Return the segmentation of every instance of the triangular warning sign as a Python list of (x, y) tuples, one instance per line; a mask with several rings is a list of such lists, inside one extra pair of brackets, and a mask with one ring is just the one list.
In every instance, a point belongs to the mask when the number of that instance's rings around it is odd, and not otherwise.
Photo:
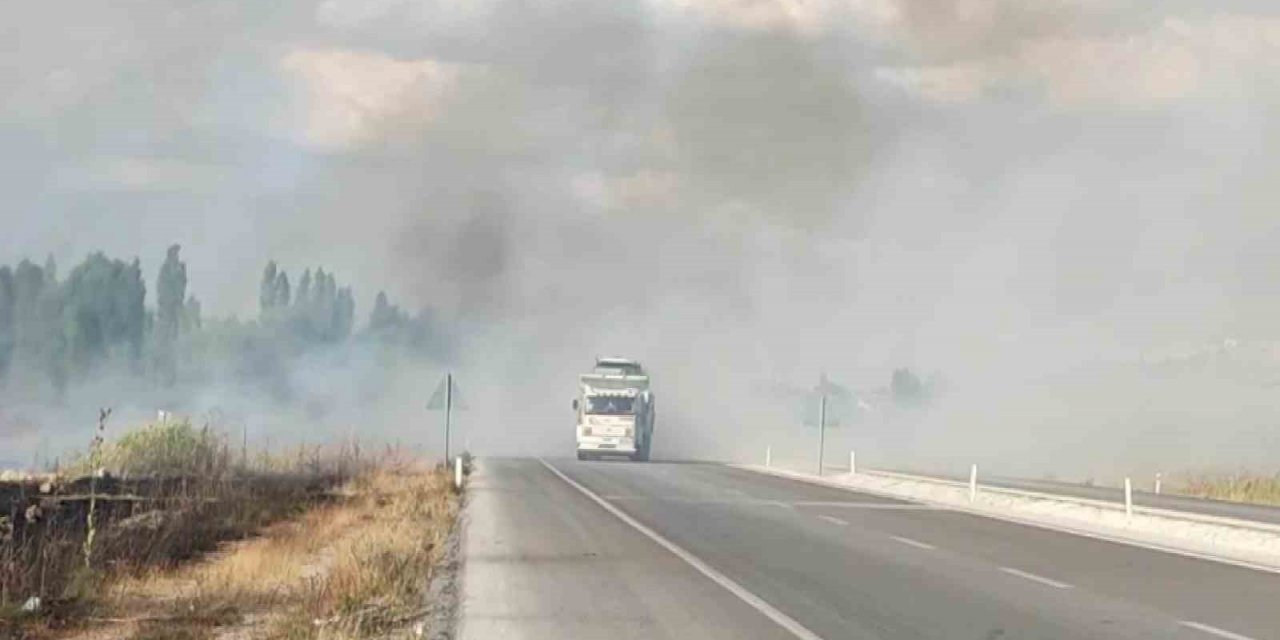
[(446, 407), (445, 385), (448, 377), (440, 381), (425, 407), (429, 410), (444, 410)]
[[(444, 410), (451, 404), (452, 410), (465, 410), (468, 408), (459, 391), (458, 383), (450, 376), (446, 376), (437, 386), (430, 398), (426, 408), (429, 410)], [(451, 395), (446, 390), (446, 385), (452, 380), (452, 384)]]

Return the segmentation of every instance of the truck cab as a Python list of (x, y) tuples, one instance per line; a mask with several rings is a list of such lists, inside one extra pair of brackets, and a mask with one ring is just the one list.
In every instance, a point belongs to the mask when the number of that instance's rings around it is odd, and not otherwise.
[(581, 461), (609, 455), (624, 455), (635, 461), (649, 460), (654, 424), (654, 400), (649, 385), (649, 376), (638, 362), (621, 358), (600, 358), (590, 373), (579, 376), (579, 393), (573, 404), (576, 415), (577, 456)]

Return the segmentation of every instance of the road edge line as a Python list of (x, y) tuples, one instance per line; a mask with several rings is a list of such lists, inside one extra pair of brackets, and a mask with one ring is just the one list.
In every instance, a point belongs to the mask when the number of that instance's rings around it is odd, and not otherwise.
[(1092, 531), (1010, 515), (993, 513), (951, 504), (905, 497), (888, 492), (851, 486), (792, 472), (784, 472), (741, 464), (727, 463), (728, 467), (759, 474), (822, 486), (855, 493), (861, 493), (911, 503), (935, 506), (940, 511), (950, 511), (1003, 521), (1015, 524), (1082, 537), (1205, 561), (1213, 562), (1280, 576), (1280, 566), (1272, 566), (1247, 560), (1206, 553), (1127, 538), (1117, 535)]
[(540, 463), (559, 478), (594, 502), (680, 559), (801, 640), (824, 640), (791, 617), (779, 610), (694, 555), (651, 529), (568, 476), (544, 459), (538, 458)]

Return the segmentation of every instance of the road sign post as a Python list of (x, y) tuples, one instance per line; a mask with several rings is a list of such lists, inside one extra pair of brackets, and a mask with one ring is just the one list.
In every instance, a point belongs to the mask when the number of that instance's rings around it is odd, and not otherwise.
[(451, 373), (447, 373), (432, 395), (427, 405), (427, 410), (443, 410), (445, 414), (444, 421), (444, 450), (446, 465), (451, 459), (451, 447), (452, 413), (455, 408), (466, 410), (465, 405), (457, 393), (456, 384)]
[[(810, 389), (789, 388), (776, 394), (791, 397), (800, 396), (800, 407), (801, 423), (806, 427), (816, 427), (818, 431), (817, 474), (822, 476), (825, 457), (825, 431), (828, 426), (835, 428), (848, 425), (857, 411), (871, 408), (862, 402), (852, 390), (831, 382), (826, 374), (822, 372), (817, 386)], [(771, 451), (766, 451), (766, 467), (771, 461)], [(815, 415), (815, 399), (817, 411)]]

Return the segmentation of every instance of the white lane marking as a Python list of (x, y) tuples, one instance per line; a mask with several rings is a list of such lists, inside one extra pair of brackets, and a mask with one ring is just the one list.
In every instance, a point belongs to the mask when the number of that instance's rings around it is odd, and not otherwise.
[(1016, 576), (1045, 585), (1060, 589), (1072, 589), (1072, 585), (1047, 578), (1034, 574), (1008, 567), (999, 567), (1000, 571)]
[(649, 538), (710, 579), (794, 635), (802, 640), (822, 640), (822, 638), (786, 614), (782, 612), (689, 552), (654, 531), (572, 479), (543, 459), (538, 459), (544, 466), (558, 477), (615, 516)]
[(846, 521), (831, 516), (823, 515), (817, 515), (818, 518), (833, 524), (840, 526), (847, 526), (849, 523)]
[(781, 501), (768, 501), (767, 503), (771, 505), (786, 509), (792, 509), (795, 507), (788, 503)]
[(1181, 621), (1178, 623), (1184, 626), (1201, 631), (1205, 633), (1230, 640), (1254, 640), (1253, 638), (1208, 625), (1192, 621)]
[(890, 536), (895, 540), (901, 543), (921, 549), (928, 550), (936, 550), (935, 546), (906, 537), (896, 536)]

